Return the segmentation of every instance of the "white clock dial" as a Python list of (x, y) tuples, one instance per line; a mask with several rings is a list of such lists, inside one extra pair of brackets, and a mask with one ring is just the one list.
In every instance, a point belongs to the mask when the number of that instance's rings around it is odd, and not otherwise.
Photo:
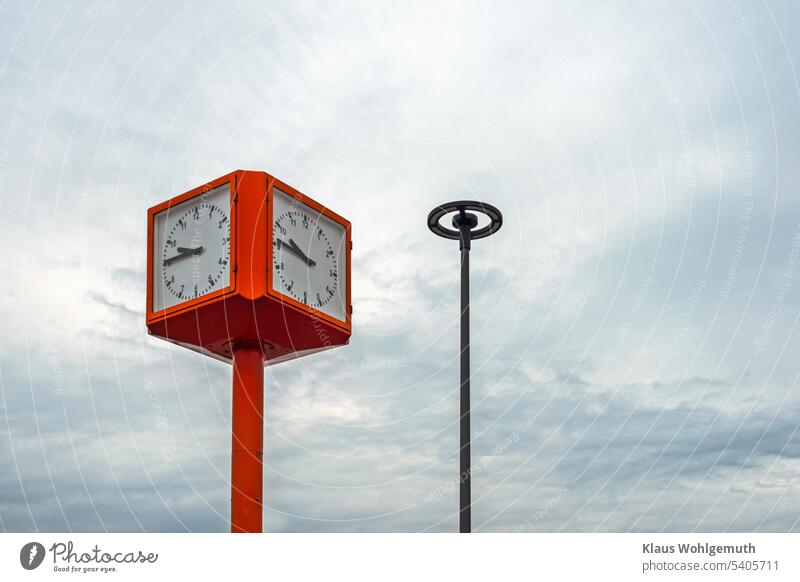
[(155, 216), (154, 263), (156, 271), (153, 275), (154, 293), (154, 310), (164, 309), (227, 287), (230, 282), (230, 184), (226, 184), (181, 203)]
[(345, 248), (346, 240), (344, 227), (276, 188), (273, 197), (273, 254), (272, 277), (274, 289), (302, 303), (342, 321), (346, 321), (346, 279)]

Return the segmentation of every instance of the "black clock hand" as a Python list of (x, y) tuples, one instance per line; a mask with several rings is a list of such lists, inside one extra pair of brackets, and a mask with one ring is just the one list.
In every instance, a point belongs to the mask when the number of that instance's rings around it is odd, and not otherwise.
[(306, 256), (300, 249), (292, 239), (287, 243), (280, 239), (276, 239), (277, 247), (282, 247), (304, 261), (308, 266), (313, 267), (316, 265), (316, 262)]
[(203, 252), (204, 248), (201, 246), (193, 248), (177, 247), (177, 252), (183, 254), (199, 254)]
[(175, 250), (179, 253), (177, 255), (164, 259), (163, 264), (167, 266), (179, 260), (188, 256), (202, 253), (204, 249), (201, 245), (200, 247), (193, 248), (179, 247)]
[(296, 253), (298, 253), (307, 263), (310, 267), (314, 267), (317, 263), (305, 255), (293, 239), (289, 239), (289, 243)]

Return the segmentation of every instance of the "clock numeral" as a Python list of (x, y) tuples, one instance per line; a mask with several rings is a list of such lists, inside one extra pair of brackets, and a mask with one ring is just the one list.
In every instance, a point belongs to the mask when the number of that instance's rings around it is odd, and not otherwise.
[(295, 218), (293, 214), (290, 214), (289, 217), (290, 224), (294, 227), (298, 226)]
[(330, 258), (334, 256), (334, 253), (332, 249), (328, 249), (326, 252), (326, 257)]
[(227, 216), (223, 216), (222, 220), (221, 218), (218, 224), (218, 228), (220, 229), (224, 226), (228, 219)]
[(176, 247), (177, 245), (177, 241), (173, 239), (168, 239), (166, 243), (168, 247)]
[(328, 287), (330, 286), (326, 286), (325, 288), (331, 298), (334, 294), (334, 292)]
[(194, 297), (197, 297), (198, 293), (198, 286), (196, 283), (194, 286)]
[(308, 303), (307, 298), (307, 293), (305, 290), (303, 293), (303, 303), (306, 304)]
[(317, 306), (321, 306), (322, 304), (322, 300), (319, 293), (317, 293), (316, 296), (317, 302)]
[(337, 277), (337, 273), (335, 270), (331, 269), (329, 271), (329, 276), (334, 278)]
[(294, 284), (294, 280), (292, 280), (287, 287), (287, 290), (291, 292), (292, 289)]
[(303, 226), (307, 231), (309, 224), (308, 217), (304, 214), (303, 216), (302, 223), (303, 221)]
[(318, 227), (317, 232), (317, 236), (319, 241), (320, 240), (323, 234), (323, 233), (322, 229)]
[(211, 277), (213, 276), (209, 275), (208, 278), (209, 285), (212, 287), (215, 285), (215, 280)]
[(278, 225), (278, 228), (282, 235), (286, 235), (286, 228), (280, 225)]
[(177, 221), (177, 225), (181, 227), (182, 230), (185, 230), (186, 226), (186, 223), (183, 218), (181, 218)]
[(193, 216), (195, 221), (199, 221), (200, 219), (200, 211), (199, 207), (195, 207), (193, 210)]

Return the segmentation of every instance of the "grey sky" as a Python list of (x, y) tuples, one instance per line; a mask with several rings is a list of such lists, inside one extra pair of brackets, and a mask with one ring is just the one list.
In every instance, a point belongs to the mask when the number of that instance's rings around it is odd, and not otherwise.
[(0, 344), (0, 524), (4, 531), (226, 531), (229, 512), (230, 368), (147, 336), (144, 324), (146, 207), (237, 168), (267, 170), (353, 221), (354, 334), (350, 346), (270, 368), (266, 372), (265, 489), (267, 531), (455, 531), (457, 519), (457, 246), (431, 236), (424, 224), (430, 207), (450, 199), (479, 198), (502, 208), (507, 221), (499, 235), (473, 245), (473, 527), (480, 531), (783, 531), (800, 529), (798, 339), (800, 91), (796, 74), (798, 3), (433, 2), (294, 3), (290, 2), (152, 3), (101, 0), (91, 3), (7, 3), (0, 7)]

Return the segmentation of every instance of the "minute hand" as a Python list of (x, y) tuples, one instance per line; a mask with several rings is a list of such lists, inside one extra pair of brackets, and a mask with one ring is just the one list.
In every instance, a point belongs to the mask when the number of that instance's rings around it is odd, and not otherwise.
[(176, 252), (179, 253), (169, 258), (165, 258), (163, 261), (164, 266), (168, 266), (173, 263), (188, 256), (194, 255), (201, 254), (204, 250), (202, 246), (194, 248), (177, 247)]

